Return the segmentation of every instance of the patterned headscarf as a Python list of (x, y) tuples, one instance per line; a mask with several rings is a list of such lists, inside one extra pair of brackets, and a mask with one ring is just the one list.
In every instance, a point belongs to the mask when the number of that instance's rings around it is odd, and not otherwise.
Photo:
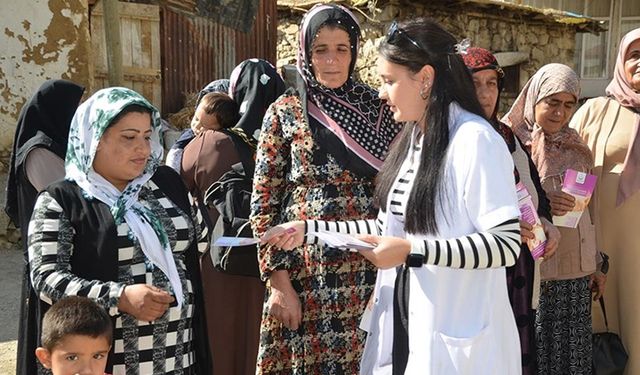
[(206, 85), (199, 93), (195, 104), (196, 110), (201, 100), (205, 95), (210, 93), (215, 92), (225, 93), (229, 91), (230, 81), (229, 79), (220, 79), (213, 81)]
[(617, 196), (617, 205), (622, 204), (626, 198), (630, 196), (640, 188), (640, 138), (638, 135), (640, 127), (640, 92), (634, 90), (628, 82), (624, 68), (624, 64), (626, 59), (626, 55), (631, 44), (640, 39), (640, 27), (626, 34), (621, 41), (616, 63), (613, 79), (606, 89), (607, 96), (611, 97), (625, 107), (629, 108), (636, 113), (636, 120), (625, 159), (623, 170), (620, 178)]
[(492, 70), (496, 71), (498, 79), (498, 95), (496, 104), (491, 119), (492, 121), (497, 122), (497, 116), (499, 97), (503, 87), (504, 79), (504, 71), (503, 71), (494, 55), (489, 50), (479, 47), (471, 47), (467, 49), (467, 53), (462, 55), (463, 60), (468, 69), (472, 74), (484, 70)]
[(497, 118), (500, 97), (504, 84), (504, 72), (495, 57), (489, 50), (479, 47), (471, 47), (467, 49), (467, 53), (462, 55), (463, 60), (469, 71), (473, 74), (480, 71), (489, 70), (494, 70), (498, 78), (498, 94), (493, 112), (489, 120), (505, 140), (510, 151), (512, 154), (516, 149), (516, 144), (512, 130)]
[(542, 99), (555, 94), (564, 92), (573, 95), (577, 102), (579, 95), (579, 79), (576, 73), (566, 65), (554, 63), (543, 66), (529, 80), (514, 103), (510, 111), (503, 117), (502, 121), (509, 125), (521, 141), (530, 148), (532, 159), (539, 173), (542, 182), (549, 177), (560, 175), (569, 168), (585, 172), (589, 171), (593, 166), (593, 158), (590, 150), (575, 130), (568, 127), (569, 117), (560, 131), (554, 134), (546, 134), (540, 126), (535, 123), (535, 107)]
[(578, 76), (571, 68), (563, 64), (555, 63), (551, 63), (540, 68), (529, 80), (525, 85), (516, 99), (508, 113), (501, 120), (511, 128), (522, 143), (528, 146), (531, 144), (531, 135), (534, 129), (535, 117), (534, 111), (537, 104), (543, 99), (549, 96), (559, 93), (564, 92), (572, 94), (577, 101), (580, 89)]
[[(379, 99), (377, 91), (363, 84), (354, 82), (352, 77), (357, 59), (360, 35), (360, 27), (354, 15), (344, 7), (333, 4), (318, 4), (309, 10), (302, 19), (300, 30), (297, 63), (297, 70), (302, 78), (301, 85), (298, 89), (305, 115), (308, 121), (316, 121), (328, 128), (354, 153), (378, 171), (381, 167), (389, 145), (401, 129), (401, 125), (394, 121), (386, 103)], [(335, 26), (347, 32), (350, 40), (351, 60), (348, 79), (340, 88), (332, 89), (323, 86), (316, 80), (311, 63), (312, 45), (319, 30), (326, 25)]]
[[(163, 149), (159, 141), (160, 117), (158, 110), (139, 94), (127, 88), (115, 87), (100, 90), (79, 106), (72, 120), (65, 163), (66, 179), (76, 182), (88, 197), (97, 199), (109, 206), (116, 225), (127, 222), (131, 231), (128, 235), (140, 245), (142, 251), (150, 262), (149, 267), (156, 266), (167, 276), (174, 291), (177, 303), (181, 305), (183, 298), (182, 286), (166, 232), (157, 216), (139, 202), (138, 197), (141, 188), (154, 174), (162, 159)], [(102, 176), (94, 171), (93, 164), (99, 142), (114, 118), (130, 105), (139, 105), (150, 110), (152, 132), (150, 136), (151, 154), (143, 173), (131, 181), (121, 192)]]

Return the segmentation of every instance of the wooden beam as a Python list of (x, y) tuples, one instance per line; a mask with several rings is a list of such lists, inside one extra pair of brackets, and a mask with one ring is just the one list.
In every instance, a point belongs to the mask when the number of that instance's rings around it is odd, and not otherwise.
[(120, 31), (119, 0), (102, 0), (104, 15), (104, 25), (107, 57), (108, 79), (110, 86), (122, 86), (123, 81), (122, 64), (122, 48)]

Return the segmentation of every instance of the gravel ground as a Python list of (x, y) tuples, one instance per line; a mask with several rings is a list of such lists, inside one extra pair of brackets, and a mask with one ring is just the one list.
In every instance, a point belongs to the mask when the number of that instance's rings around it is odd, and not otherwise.
[(16, 341), (18, 330), (19, 306), (19, 300), (21, 284), (22, 262), (22, 255), (19, 247), (15, 246), (8, 248), (0, 248), (0, 286), (0, 302), (0, 336), (0, 375), (10, 375), (15, 374)]

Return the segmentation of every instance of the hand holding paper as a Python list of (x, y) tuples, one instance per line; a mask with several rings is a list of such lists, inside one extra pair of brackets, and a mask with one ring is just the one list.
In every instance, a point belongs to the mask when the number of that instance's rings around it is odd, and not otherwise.
[(294, 221), (278, 225), (269, 229), (261, 236), (260, 241), (263, 244), (268, 244), (284, 250), (290, 250), (302, 246), (304, 242), (304, 229), (305, 225), (304, 221)]
[(580, 172), (571, 169), (567, 169), (564, 176), (562, 190), (565, 194), (573, 197), (575, 202), (572, 209), (562, 215), (558, 215), (554, 212), (553, 221), (553, 225), (576, 228), (583, 212), (587, 207), (596, 184), (597, 177), (588, 173)]
[(263, 243), (270, 240), (274, 238), (279, 239), (284, 235), (293, 234), (296, 232), (295, 228), (285, 228), (280, 226), (276, 226), (271, 228), (265, 232), (261, 238), (241, 237), (231, 237), (223, 236), (219, 237), (214, 241), (213, 246), (229, 247), (233, 247), (246, 246), (254, 244)]
[(331, 247), (343, 249), (366, 250), (371, 250), (376, 247), (370, 243), (360, 240), (350, 235), (341, 233), (329, 232), (312, 232), (308, 233), (317, 237), (328, 246)]

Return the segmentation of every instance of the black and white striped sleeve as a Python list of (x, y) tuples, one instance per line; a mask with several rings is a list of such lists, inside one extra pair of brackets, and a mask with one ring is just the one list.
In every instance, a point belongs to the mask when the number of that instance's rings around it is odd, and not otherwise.
[(383, 221), (379, 218), (377, 219), (342, 221), (305, 220), (305, 225), (306, 243), (309, 244), (323, 245), (324, 243), (318, 237), (314, 235), (314, 232), (328, 232), (348, 234), (354, 235), (358, 234), (381, 235), (383, 226)]
[(64, 297), (72, 295), (82, 296), (90, 298), (103, 307), (111, 315), (117, 315), (119, 312), (117, 308), (120, 296), (124, 290), (125, 284), (114, 282), (106, 282), (81, 278), (71, 272), (71, 259), (73, 251), (73, 239), (75, 232), (69, 221), (64, 214), (62, 208), (55, 199), (46, 192), (42, 192), (36, 201), (33, 215), (29, 224), (28, 233), (28, 246), (30, 275), (32, 284), (40, 299), (51, 304)]
[(478, 269), (504, 267), (512, 266), (516, 261), (519, 255), (521, 241), (519, 220), (514, 218), (485, 231), (451, 239), (412, 240), (411, 254), (418, 254), (423, 255), (425, 264), (464, 269)]

